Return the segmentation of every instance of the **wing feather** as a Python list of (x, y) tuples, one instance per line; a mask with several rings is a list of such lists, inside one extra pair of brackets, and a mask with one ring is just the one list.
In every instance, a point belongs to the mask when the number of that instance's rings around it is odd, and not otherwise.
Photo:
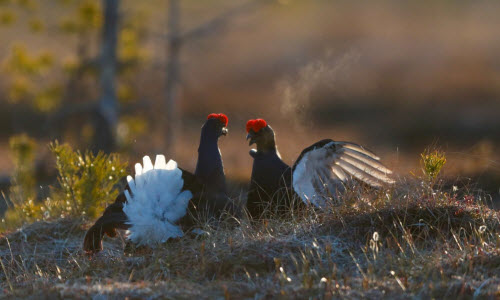
[(347, 174), (342, 170), (342, 168), (336, 165), (332, 165), (334, 166), (331, 166), (333, 172), (340, 180), (344, 182), (348, 180), (349, 178)]
[(322, 194), (332, 198), (336, 198), (338, 193), (338, 189), (342, 187), (342, 181), (333, 170), (334, 169), (327, 166), (323, 166), (325, 167), (321, 168), (323, 175), (322, 179), (323, 187), (322, 185), (322, 190), (318, 191), (319, 194)]
[(335, 142), (335, 144), (348, 149), (352, 149), (353, 150), (364, 154), (376, 160), (380, 160), (380, 158), (371, 151), (367, 149), (360, 145), (354, 143), (348, 142)]
[(386, 167), (381, 163), (377, 160), (376, 160), (371, 157), (364, 154), (348, 148), (341, 148), (340, 152), (344, 153), (346, 155), (356, 159), (367, 164), (376, 169), (384, 173), (388, 174), (392, 174), (392, 171)]
[(338, 165), (348, 172), (357, 179), (367, 183), (375, 187), (380, 187), (381, 185), (375, 178), (359, 169), (352, 165), (342, 160), (336, 161), (337, 165)]
[(388, 177), (385, 173), (381, 172), (375, 168), (369, 165), (357, 160), (345, 155), (341, 155), (340, 159), (350, 164), (358, 169), (362, 172), (366, 173), (379, 180), (385, 182), (390, 183), (394, 183), (392, 179)]
[(325, 202), (325, 198), (331, 198), (338, 200), (339, 192), (343, 191), (345, 187), (344, 184), (353, 179), (356, 179), (374, 187), (381, 187), (385, 184), (391, 184), (395, 181), (388, 176), (392, 171), (379, 162), (380, 158), (372, 152), (361, 146), (350, 142), (336, 142), (332, 140), (322, 140), (305, 149), (300, 155), (292, 170), (293, 174), (293, 187), (295, 191), (302, 199), (306, 203), (310, 202), (319, 207), (323, 206)]

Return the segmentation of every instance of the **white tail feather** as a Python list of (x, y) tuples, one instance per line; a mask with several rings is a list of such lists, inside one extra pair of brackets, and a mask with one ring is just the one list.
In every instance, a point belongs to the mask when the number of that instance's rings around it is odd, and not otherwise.
[(154, 168), (157, 169), (164, 169), (166, 168), (166, 164), (165, 157), (164, 155), (157, 155), (156, 157), (155, 164)]
[(143, 161), (144, 167), (137, 163), (135, 166), (136, 174), (134, 179), (130, 176), (127, 177), (128, 182), (131, 192), (125, 191), (127, 201), (124, 205), (123, 210), (127, 216), (131, 226), (129, 230), (130, 234), (129, 239), (136, 244), (153, 246), (159, 243), (166, 242), (169, 238), (182, 237), (183, 233), (179, 225), (174, 224), (186, 214), (188, 202), (193, 197), (190, 191), (182, 191), (183, 186), (182, 171), (177, 168), (177, 163), (171, 159), (167, 164), (163, 155), (157, 155), (154, 167), (149, 156), (144, 156)]

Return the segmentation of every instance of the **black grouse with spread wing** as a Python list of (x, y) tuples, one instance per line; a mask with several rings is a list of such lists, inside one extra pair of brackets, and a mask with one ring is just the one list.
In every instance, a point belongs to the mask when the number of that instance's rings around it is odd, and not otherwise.
[(345, 184), (352, 179), (362, 182), (374, 187), (381, 187), (385, 184), (391, 184), (395, 182), (387, 175), (393, 172), (379, 162), (379, 157), (362, 146), (348, 142), (337, 142), (330, 139), (322, 140), (304, 149), (292, 167), (283, 162), (277, 149), (274, 130), (262, 119), (248, 120), (246, 127), (249, 141), (249, 145), (256, 144), (258, 148), (250, 150), (250, 155), (254, 158), (250, 187), (247, 200), (247, 209), (253, 218), (261, 218), (266, 211), (287, 212), (291, 208), (306, 204), (312, 204), (318, 207), (325, 207), (332, 199), (337, 201), (345, 189)]

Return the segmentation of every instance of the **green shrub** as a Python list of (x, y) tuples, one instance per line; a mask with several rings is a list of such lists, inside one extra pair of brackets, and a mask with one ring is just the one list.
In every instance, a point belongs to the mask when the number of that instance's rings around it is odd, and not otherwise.
[(9, 146), (14, 165), (14, 169), (11, 180), (11, 186), (8, 199), (10, 205), (4, 216), (0, 225), (0, 229), (15, 228), (25, 223), (30, 223), (40, 219), (43, 214), (41, 205), (36, 203), (35, 156), (36, 142), (25, 134), (13, 136), (9, 140)]
[(51, 189), (50, 196), (42, 201), (36, 201), (34, 170), (34, 141), (25, 136), (18, 136), (11, 139), (11, 150), (14, 155), (15, 169), (13, 177), (13, 184), (9, 195), (12, 206), (8, 208), (0, 225), (0, 231), (17, 228), (25, 224), (62, 217), (78, 217), (85, 216), (91, 219), (95, 218), (102, 213), (106, 206), (116, 198), (118, 191), (115, 187), (120, 180), (125, 174), (126, 163), (122, 162), (117, 154), (107, 155), (101, 152), (95, 155), (88, 151), (83, 154), (79, 151), (74, 151), (68, 144), (60, 145), (57, 141), (50, 144), (50, 149), (56, 158), (56, 166), (58, 173), (58, 186)]
[(14, 136), (9, 139), (9, 145), (14, 165), (14, 170), (11, 181), (12, 185), (10, 192), (10, 200), (15, 204), (22, 204), (30, 200), (34, 200), (35, 194), (35, 158), (36, 142), (25, 134), (24, 134)]
[(89, 218), (95, 218), (105, 209), (106, 205), (113, 201), (119, 193), (114, 187), (125, 174), (125, 170), (127, 163), (122, 162), (117, 154), (113, 154), (107, 155), (101, 152), (96, 155), (87, 150), (84, 155), (79, 151), (73, 151), (69, 145), (60, 145), (56, 142), (50, 145), (50, 149), (56, 157), (56, 165), (58, 172), (58, 177), (59, 187), (52, 189), (51, 196), (47, 201), (56, 202), (48, 204), (51, 208), (59, 206), (62, 215), (77, 216), (85, 215)]
[(433, 183), (439, 174), (442, 168), (446, 162), (446, 158), (445, 153), (439, 150), (432, 150), (428, 147), (421, 155), (421, 163), (423, 172), (429, 181), (429, 182)]

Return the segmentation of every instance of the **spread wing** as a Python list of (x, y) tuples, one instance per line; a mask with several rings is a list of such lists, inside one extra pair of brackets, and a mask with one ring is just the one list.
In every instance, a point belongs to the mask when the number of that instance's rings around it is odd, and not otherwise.
[(344, 184), (352, 179), (356, 179), (374, 187), (381, 187), (385, 184), (393, 184), (394, 180), (387, 176), (393, 172), (379, 162), (380, 158), (370, 151), (359, 145), (348, 142), (337, 142), (327, 139), (318, 142), (303, 150), (293, 167), (293, 187), (296, 193), (301, 197), (304, 202), (313, 204), (319, 207), (326, 205), (327, 199), (333, 199), (338, 200), (339, 194), (344, 191)]

